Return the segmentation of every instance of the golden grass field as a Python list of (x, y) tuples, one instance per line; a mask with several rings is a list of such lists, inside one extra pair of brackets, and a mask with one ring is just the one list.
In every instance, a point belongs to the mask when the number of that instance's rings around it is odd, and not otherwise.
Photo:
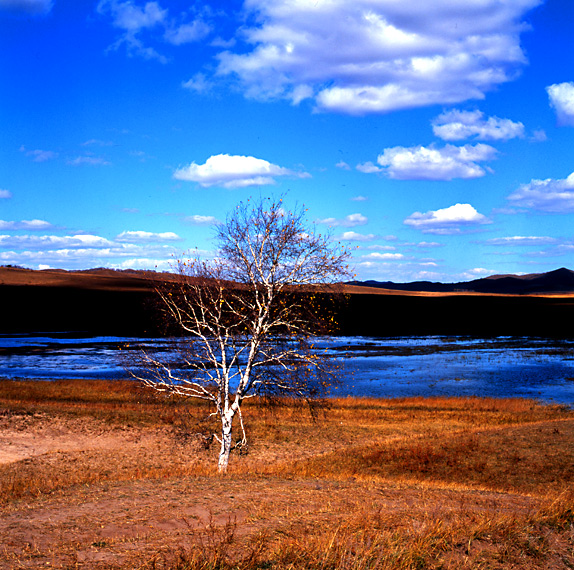
[(216, 473), (217, 445), (207, 437), (216, 425), (205, 420), (207, 408), (194, 402), (163, 400), (134, 383), (76, 380), (44, 382), (0, 381), (0, 569), (53, 568), (197, 570), (316, 569), (574, 569), (574, 412), (560, 406), (544, 406), (528, 400), (466, 398), (330, 399), (315, 419), (301, 402), (285, 401), (275, 405), (252, 401), (243, 410), (250, 443), (247, 454), (232, 453), (228, 475)]

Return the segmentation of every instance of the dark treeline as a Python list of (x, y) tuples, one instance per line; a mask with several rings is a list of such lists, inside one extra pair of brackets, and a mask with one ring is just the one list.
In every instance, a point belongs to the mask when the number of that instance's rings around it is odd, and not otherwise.
[[(467, 335), (484, 336), (517, 335), (567, 337), (574, 337), (574, 298), (513, 297), (458, 295), (439, 297), (357, 294), (337, 299), (336, 319), (339, 323), (338, 334), (374, 336), (433, 335)], [(128, 336), (161, 336), (166, 328), (157, 297), (149, 288), (136, 291), (82, 289), (73, 287), (19, 286), (1, 285), (0, 290), (1, 311), (0, 330), (3, 334), (71, 331), (86, 334)]]
[(533, 336), (566, 338), (574, 337), (574, 298), (513, 297), (458, 295), (439, 297), (391, 295), (353, 295), (346, 306), (340, 311), (341, 334), (375, 336), (433, 335), (508, 336)]

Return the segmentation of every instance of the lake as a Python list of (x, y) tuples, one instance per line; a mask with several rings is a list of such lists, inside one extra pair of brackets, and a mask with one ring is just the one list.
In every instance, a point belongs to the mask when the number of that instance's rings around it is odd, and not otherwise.
[[(489, 338), (430, 336), (414, 337), (337, 337), (321, 339), (317, 344), (340, 363), (342, 370), (342, 383), (334, 395), (350, 395), (368, 397), (447, 396), (521, 397), (536, 398), (546, 402), (574, 405), (574, 341), (529, 337), (501, 337)], [(81, 337), (68, 333), (0, 335), (0, 377), (14, 379), (57, 379), (68, 378), (113, 379), (126, 377), (120, 347), (126, 343), (144, 345), (148, 351), (164, 351), (168, 349), (168, 339), (138, 339), (119, 337)]]

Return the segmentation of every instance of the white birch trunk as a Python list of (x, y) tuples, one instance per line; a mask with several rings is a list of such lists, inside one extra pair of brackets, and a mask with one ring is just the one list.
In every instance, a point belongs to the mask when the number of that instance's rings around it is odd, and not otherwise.
[(222, 425), (221, 436), (221, 444), (218, 463), (218, 471), (224, 474), (227, 470), (232, 441), (232, 429), (233, 413), (227, 412), (221, 416)]

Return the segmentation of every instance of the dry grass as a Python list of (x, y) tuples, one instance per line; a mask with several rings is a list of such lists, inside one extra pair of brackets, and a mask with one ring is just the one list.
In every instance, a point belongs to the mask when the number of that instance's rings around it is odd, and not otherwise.
[[(277, 569), (504, 568), (574, 568), (574, 413), (561, 406), (543, 406), (533, 401), (468, 398), (338, 399), (329, 401), (315, 421), (302, 404), (286, 400), (277, 405), (251, 401), (244, 411), (250, 443), (248, 455), (233, 454), (227, 477), (215, 474), (216, 446), (206, 438), (215, 425), (205, 420), (206, 408), (193, 402), (161, 400), (130, 382), (74, 381), (42, 382), (0, 381), (0, 435), (9, 434), (15, 447), (30, 451), (23, 459), (0, 465), (0, 534), (12, 537), (0, 551), (0, 569), (44, 567), (185, 570)], [(37, 446), (46, 441), (54, 444), (48, 449)]]

